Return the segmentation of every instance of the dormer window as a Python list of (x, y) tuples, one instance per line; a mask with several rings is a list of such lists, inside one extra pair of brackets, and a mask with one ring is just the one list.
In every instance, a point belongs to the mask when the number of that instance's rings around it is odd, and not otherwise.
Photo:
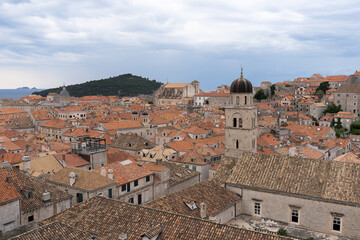
[(194, 162), (194, 160), (195, 159), (191, 158), (191, 162)]

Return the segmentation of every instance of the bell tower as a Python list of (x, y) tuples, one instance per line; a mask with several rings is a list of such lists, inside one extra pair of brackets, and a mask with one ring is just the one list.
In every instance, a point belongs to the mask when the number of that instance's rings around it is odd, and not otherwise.
[(225, 123), (225, 157), (238, 157), (240, 152), (244, 151), (257, 152), (257, 108), (253, 106), (253, 90), (251, 82), (243, 77), (243, 70), (241, 67), (241, 76), (232, 82), (230, 89), (230, 104), (225, 109), (226, 122)]

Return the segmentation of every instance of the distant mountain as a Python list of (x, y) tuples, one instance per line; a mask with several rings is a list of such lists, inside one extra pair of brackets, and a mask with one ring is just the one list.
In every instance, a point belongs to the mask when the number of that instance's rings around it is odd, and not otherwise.
[(20, 90), (21, 89), (26, 89), (27, 90), (31, 88), (28, 87), (18, 87), (20, 88), (16, 88)]
[[(69, 92), (71, 96), (77, 97), (81, 97), (89, 95), (99, 95), (108, 96), (112, 95), (127, 96), (135, 96), (141, 94), (151, 94), (160, 87), (162, 83), (152, 80), (138, 76), (130, 74), (124, 74), (118, 76), (105, 79), (89, 81), (84, 83), (66, 86), (67, 91)], [(60, 86), (59, 88), (55, 88), (39, 91), (32, 93), (45, 97), (51, 92), (59, 93), (62, 89)]]

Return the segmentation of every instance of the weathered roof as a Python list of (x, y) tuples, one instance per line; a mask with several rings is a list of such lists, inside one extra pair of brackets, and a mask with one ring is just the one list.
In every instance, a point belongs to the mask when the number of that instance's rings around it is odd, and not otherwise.
[(112, 180), (95, 172), (88, 170), (77, 168), (70, 167), (66, 167), (59, 171), (55, 174), (49, 177), (49, 182), (56, 183), (68, 186), (70, 186), (70, 181), (69, 174), (72, 172), (79, 174), (77, 175), (75, 183), (71, 186), (73, 187), (82, 189), (90, 191), (102, 188), (109, 185), (114, 184), (115, 186), (115, 181)]
[(360, 161), (360, 158), (358, 156), (351, 152), (348, 152), (348, 153), (341, 155), (333, 159), (335, 161), (343, 161), (347, 162), (358, 163), (359, 165)]
[[(55, 202), (62, 200), (70, 199), (72, 196), (69, 194), (59, 190), (54, 187), (49, 185), (45, 182), (37, 178), (29, 176), (29, 175), (22, 171), (17, 170), (9, 168), (0, 168), (0, 176), (9, 176), (12, 187), (12, 192), (14, 187), (18, 194), (12, 197), (21, 196), (21, 210), (25, 211), (34, 209), (49, 203), (43, 201), (43, 192), (50, 192), (50, 202)], [(33, 193), (31, 198), (29, 198), (25, 195), (27, 191)], [(2, 193), (8, 193), (2, 191), (5, 189), (1, 189), (0, 194), (1, 198)], [(9, 184), (5, 182), (1, 181), (0, 185)]]
[[(111, 169), (113, 170), (113, 174), (114, 180), (118, 185), (121, 185), (137, 180), (153, 174), (151, 171), (143, 167), (137, 166), (139, 165), (135, 162), (131, 160), (124, 160), (126, 161), (116, 162), (112, 163), (105, 166), (104, 167), (106, 171), (106, 175), (108, 176), (108, 170)], [(101, 168), (103, 167), (99, 167), (94, 169), (94, 171), (98, 172), (100, 174), (101, 172)]]
[[(52, 174), (62, 169), (63, 167), (57, 159), (52, 155), (47, 155), (49, 156), (36, 157), (32, 158), (31, 161), (31, 165), (29, 170), (27, 171), (33, 176), (38, 176), (42, 174)], [(23, 163), (20, 163), (19, 166), (22, 171), (23, 169)]]
[(156, 145), (151, 141), (140, 136), (133, 134), (120, 134), (120, 135), (116, 137), (113, 141), (111, 145), (111, 147), (128, 150), (134, 150), (151, 149), (155, 147)]
[(237, 159), (229, 158), (224, 158), (222, 165), (215, 176), (220, 179), (229, 184), (241, 185), (245, 187), (268, 190), (296, 195), (300, 197), (303, 196), (356, 204), (360, 204), (360, 191), (359, 187), (360, 181), (360, 164), (324, 160), (310, 159), (277, 155), (257, 154), (259, 153), (242, 152)]
[(82, 231), (59, 222), (54, 222), (24, 233), (15, 237), (11, 238), (11, 240), (30, 240), (28, 239), (37, 240), (42, 240), (55, 239), (59, 240), (63, 239), (74, 240), (89, 240), (94, 239), (92, 235), (90, 233)]
[(168, 83), (164, 85), (164, 88), (183, 88), (189, 85), (191, 83)]
[(286, 237), (282, 237), (274, 234), (262, 233), (221, 224), (195, 218), (153, 209), (115, 200), (98, 197), (94, 197), (46, 220), (42, 223), (51, 223), (57, 221), (80, 230), (93, 233), (97, 235), (97, 239), (118, 239), (119, 234), (126, 234), (128, 239), (140, 239), (140, 236), (156, 228), (161, 224), (162, 230), (157, 240), (168, 239), (180, 239), (184, 240), (191, 239), (227, 239), (256, 240), (291, 239)]
[[(196, 217), (200, 217), (200, 208), (199, 203), (204, 202), (206, 206), (206, 218), (213, 216), (233, 205), (241, 199), (240, 196), (212, 182), (207, 181), (207, 182), (200, 183), (176, 192), (169, 195), (156, 200), (146, 205), (148, 207), (167, 211), (186, 215)], [(197, 205), (197, 209), (191, 210), (185, 203), (186, 199), (191, 200)]]
[(359, 94), (360, 92), (360, 84), (345, 84), (341, 86), (337, 89), (336, 93), (355, 93)]

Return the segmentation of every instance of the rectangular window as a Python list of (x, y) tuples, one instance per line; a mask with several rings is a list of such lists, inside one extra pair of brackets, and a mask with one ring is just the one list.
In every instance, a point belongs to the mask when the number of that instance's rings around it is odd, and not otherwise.
[(30, 222), (34, 221), (34, 215), (28, 217), (28, 222)]
[(129, 191), (131, 190), (130, 183), (127, 183), (127, 192), (131, 192)]
[(83, 200), (83, 194), (81, 193), (77, 193), (76, 195), (77, 199), (77, 203), (81, 203)]
[(112, 198), (112, 189), (108, 189), (108, 198)]
[(255, 215), (260, 215), (261, 211), (260, 212), (261, 207), (260, 203), (258, 203), (256, 202), (254, 206), (254, 211)]
[(192, 170), (196, 171), (196, 166), (194, 166), (193, 165)]
[(142, 194), (138, 194), (138, 205), (141, 205), (142, 203)]
[(126, 184), (122, 185), (121, 189), (122, 191), (126, 191)]
[(149, 182), (150, 180), (150, 176), (146, 176), (146, 182)]
[(336, 231), (340, 231), (341, 229), (341, 218), (339, 217), (333, 217), (333, 230)]
[(134, 183), (134, 187), (138, 186), (138, 180), (135, 180)]
[(133, 198), (129, 198), (128, 202), (130, 203), (134, 203), (134, 198), (132, 197)]
[(300, 222), (299, 221), (299, 210), (297, 209), (292, 209), (291, 214), (291, 222), (296, 223)]

